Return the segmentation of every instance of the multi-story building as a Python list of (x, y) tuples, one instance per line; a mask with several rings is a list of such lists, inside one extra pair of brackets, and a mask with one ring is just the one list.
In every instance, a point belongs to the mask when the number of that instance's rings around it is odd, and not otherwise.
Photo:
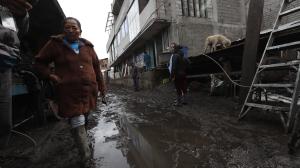
[(233, 41), (239, 39), (244, 38), (245, 34), (247, 8), (248, 0), (155, 0), (114, 0), (112, 6), (111, 19), (112, 23), (110, 29), (110, 35), (107, 44), (107, 50), (109, 54), (109, 64), (112, 69), (110, 73), (115, 82), (121, 81), (124, 84), (130, 84), (130, 66), (134, 63), (143, 67), (144, 59), (144, 52), (150, 55), (151, 61), (150, 70), (142, 73), (141, 80), (142, 86), (151, 87), (164, 78), (163, 72), (167, 75), (167, 69), (162, 68), (169, 59), (164, 56), (167, 51), (168, 47), (171, 42), (175, 42), (188, 47), (190, 57), (200, 55), (204, 49), (204, 42), (207, 36), (215, 34), (223, 34)]

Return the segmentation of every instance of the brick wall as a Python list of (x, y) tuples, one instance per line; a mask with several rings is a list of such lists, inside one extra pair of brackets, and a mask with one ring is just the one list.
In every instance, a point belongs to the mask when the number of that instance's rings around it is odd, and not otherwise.
[[(272, 28), (276, 18), (279, 11), (282, 0), (265, 0), (264, 9), (264, 16), (262, 26), (262, 30), (270, 29)], [(296, 12), (296, 13), (283, 17), (280, 24), (285, 24), (299, 20), (300, 16), (300, 12)], [(294, 0), (290, 2), (285, 10), (290, 10), (288, 9), (294, 8), (300, 6), (300, 0)]]
[(213, 34), (213, 25), (209, 24), (188, 24), (179, 28), (180, 42), (181, 44), (189, 47), (189, 55), (192, 56), (196, 56), (200, 54), (200, 53), (204, 51), (204, 45), (206, 37)]
[(242, 18), (241, 17), (240, 12), (241, 14), (241, 10), (245, 10), (241, 7), (241, 4), (239, 0), (217, 0), (218, 17), (218, 21), (219, 23), (228, 24), (238, 24), (240, 23)]
[(280, 7), (280, 4), (282, 0), (265, 0), (264, 5), (264, 15), (262, 25), (262, 30), (271, 29), (274, 23), (278, 12)]
[[(296, 21), (299, 21), (300, 19), (300, 12), (295, 12), (297, 13), (294, 13), (286, 17), (283, 17), (282, 20), (281, 24), (284, 24)], [(300, 5), (300, 0), (292, 0), (294, 1), (289, 0), (291, 1), (285, 10), (291, 9), (292, 8), (299, 7)]]

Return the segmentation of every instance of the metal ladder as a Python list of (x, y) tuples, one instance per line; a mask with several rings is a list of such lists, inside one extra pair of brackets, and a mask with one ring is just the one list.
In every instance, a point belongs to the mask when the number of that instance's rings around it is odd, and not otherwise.
[[(273, 44), (276, 42), (276, 38), (281, 37), (285, 33), (291, 32), (296, 29), (300, 27), (300, 22), (292, 22), (284, 25), (280, 25), (282, 18), (300, 11), (300, 6), (290, 9), (286, 10), (288, 5), (294, 1), (292, 0), (282, 0), (281, 6), (272, 30), (262, 56), (255, 75), (242, 108), (238, 118), (240, 119), (244, 118), (251, 109), (256, 108), (266, 110), (264, 111), (274, 112), (279, 115), (282, 122), (286, 131), (290, 132), (293, 127), (295, 120), (296, 115), (300, 106), (298, 105), (300, 86), (300, 68), (299, 51), (297, 58), (286, 62), (279, 62), (266, 64), (266, 59), (271, 55), (275, 53), (300, 48), (300, 41), (292, 41), (286, 42), (282, 44)], [(281, 81), (264, 82), (264, 76), (261, 75), (264, 73), (274, 71), (274, 74), (282, 70), (290, 72), (294, 70), (295, 78), (287, 82)]]

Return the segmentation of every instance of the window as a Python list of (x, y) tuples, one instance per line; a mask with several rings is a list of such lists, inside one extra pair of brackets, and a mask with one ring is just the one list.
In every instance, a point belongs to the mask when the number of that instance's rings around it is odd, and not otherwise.
[(139, 6), (139, 13), (141, 13), (147, 4), (148, 4), (149, 0), (138, 0)]
[(125, 22), (123, 22), (121, 26), (121, 39), (123, 39), (124, 38), (126, 34), (125, 33)]
[(206, 18), (208, 17), (207, 10), (207, 4), (209, 0), (181, 0), (182, 16), (186, 16), (197, 17)]
[(116, 58), (118, 53), (117, 54), (117, 49), (116, 49), (118, 45), (117, 44), (117, 38), (115, 38), (113, 46), (113, 52), (114, 50), (113, 54), (114, 52), (114, 58)]
[(119, 32), (117, 34), (117, 44), (119, 47), (119, 45), (121, 41), (121, 30), (119, 30)]
[(116, 36), (117, 44), (119, 45), (124, 38), (129, 34), (128, 25), (128, 23), (127, 18), (125, 18), (119, 29), (119, 31)]
[(188, 16), (188, 10), (187, 5), (188, 7), (187, 2), (187, 0), (181, 0), (182, 14), (184, 16)]
[(140, 30), (139, 15), (138, 2), (139, 1), (135, 0), (129, 11), (127, 17), (128, 15), (128, 20), (129, 34), (129, 38), (131, 42), (136, 36), (139, 32)]
[(200, 15), (200, 17), (205, 18), (207, 18), (207, 0), (199, 0)]
[(113, 56), (112, 49), (112, 45), (109, 50), (109, 61), (110, 63), (114, 61)]
[(128, 26), (128, 19), (126, 18), (124, 22), (125, 32), (126, 35), (130, 34), (129, 33)]

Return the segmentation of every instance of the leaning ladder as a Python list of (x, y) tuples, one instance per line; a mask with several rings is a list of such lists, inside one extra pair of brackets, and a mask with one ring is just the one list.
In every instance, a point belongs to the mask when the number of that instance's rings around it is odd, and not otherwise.
[[(300, 68), (299, 51), (297, 58), (294, 59), (287, 62), (279, 62), (275, 63), (267, 64), (265, 62), (269, 55), (279, 52), (286, 51), (292, 49), (296, 49), (300, 47), (300, 41), (292, 41), (284, 43), (279, 45), (273, 43), (276, 42), (276, 37), (279, 37), (285, 33), (293, 31), (300, 26), (300, 22), (293, 22), (279, 26), (282, 18), (300, 11), (300, 6), (290, 9), (286, 10), (288, 4), (292, 2), (291, 0), (282, 0), (281, 6), (268, 40), (258, 67), (244, 103), (238, 118), (240, 119), (244, 118), (251, 109), (255, 108), (262, 109), (266, 111), (273, 112), (280, 115), (280, 117), (286, 131), (290, 132), (292, 128), (295, 121), (296, 114), (299, 108), (298, 102), (299, 98), (300, 84)], [(284, 69), (289, 71), (293, 68), (297, 77), (285, 83), (283, 80), (270, 83), (264, 83), (262, 73), (269, 72), (273, 70), (278, 72), (278, 70), (282, 70)], [(277, 92), (276, 91), (281, 93), (279, 94), (273, 94)]]

